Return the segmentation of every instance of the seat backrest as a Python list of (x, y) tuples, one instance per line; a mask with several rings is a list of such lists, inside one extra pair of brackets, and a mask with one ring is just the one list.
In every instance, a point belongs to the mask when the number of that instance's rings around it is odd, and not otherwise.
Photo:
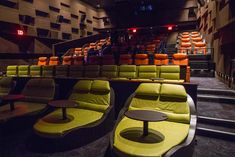
[(42, 69), (40, 65), (31, 65), (30, 68), (30, 76), (38, 77), (41, 76), (42, 72)]
[(100, 66), (98, 65), (88, 65), (86, 66), (85, 67), (85, 71), (84, 76), (87, 77), (96, 78), (94, 77), (99, 77), (100, 73)]
[(57, 56), (54, 56), (50, 57), (49, 65), (59, 65), (59, 58)]
[(1, 78), (0, 79), (0, 96), (4, 96), (9, 94), (12, 89), (13, 85), (13, 79), (10, 77), (3, 77)]
[(136, 65), (120, 65), (119, 68), (119, 77), (122, 78), (136, 78), (137, 76), (137, 70)]
[(157, 65), (168, 65), (169, 61), (168, 56), (167, 54), (155, 54), (154, 57), (154, 64)]
[(189, 123), (189, 117), (190, 112), (189, 109), (189, 105), (187, 101), (187, 94), (184, 87), (181, 85), (168, 84), (148, 83), (141, 83), (136, 90), (132, 99), (130, 103), (129, 110), (137, 110), (142, 109), (153, 110), (161, 112), (167, 114), (167, 120), (170, 121), (178, 122), (183, 123)]
[(18, 66), (16, 65), (9, 65), (8, 67), (7, 65), (7, 70), (6, 75), (9, 76), (17, 76), (18, 74)]
[(73, 65), (83, 65), (84, 61), (84, 56), (74, 56), (73, 59)]
[(110, 103), (111, 94), (110, 90), (110, 86), (108, 81), (100, 80), (93, 80), (95, 81), (89, 80), (81, 80), (77, 82), (73, 88), (73, 90), (69, 98), (71, 100), (78, 102), (78, 107), (90, 110), (93, 110), (101, 112), (105, 112), (108, 107), (109, 107)]
[(129, 54), (121, 54), (119, 59), (119, 63), (120, 65), (125, 64), (132, 64), (132, 56)]
[(159, 71), (157, 70), (157, 66), (155, 65), (141, 65), (143, 66), (139, 66), (138, 73), (138, 78), (149, 79), (154, 78), (158, 78), (159, 76)]
[(53, 79), (38, 78), (36, 79), (30, 79), (26, 84), (22, 92), (22, 93), (25, 97), (24, 101), (37, 102), (46, 103), (51, 100), (53, 100), (55, 92), (55, 84)]
[(135, 57), (135, 65), (148, 65), (149, 63), (148, 54), (136, 54)]
[(47, 65), (47, 57), (39, 57), (38, 60), (38, 65)]
[(188, 65), (188, 55), (184, 53), (175, 53), (177, 54), (173, 54), (172, 64), (173, 63), (175, 65)]
[(55, 76), (58, 77), (67, 77), (68, 75), (68, 67), (69, 69), (68, 65), (57, 65), (59, 66), (55, 66)]
[(69, 68), (69, 76), (72, 77), (83, 77), (84, 75), (84, 66), (80, 65), (71, 65)]
[(103, 65), (101, 68), (101, 77), (114, 78), (118, 77), (118, 66), (116, 65)]
[(173, 80), (179, 80), (180, 78), (180, 66), (178, 65), (167, 65), (169, 66), (162, 65), (160, 69), (160, 78), (168, 79)]
[(42, 76), (47, 77), (53, 77), (54, 75), (54, 66), (52, 65), (44, 65), (46, 66), (42, 66)]
[(18, 76), (28, 76), (29, 74), (29, 65), (19, 65), (18, 68)]
[(160, 111), (162, 111), (167, 114), (168, 118), (167, 120), (170, 121), (185, 123), (189, 123), (190, 119), (190, 114), (189, 105), (187, 101), (187, 94), (184, 87), (185, 86), (173, 84), (162, 84), (161, 88), (160, 93), (159, 101), (157, 107)]
[(72, 57), (70, 56), (64, 56), (63, 59), (62, 65), (71, 65), (72, 63)]

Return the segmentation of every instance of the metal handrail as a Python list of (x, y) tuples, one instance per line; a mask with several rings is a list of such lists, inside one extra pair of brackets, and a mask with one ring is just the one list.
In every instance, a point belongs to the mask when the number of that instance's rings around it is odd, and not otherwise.
[(229, 85), (227, 86), (231, 87), (231, 82), (234, 80), (233, 75), (233, 71), (235, 74), (235, 59), (231, 59), (230, 62), (229, 76)]

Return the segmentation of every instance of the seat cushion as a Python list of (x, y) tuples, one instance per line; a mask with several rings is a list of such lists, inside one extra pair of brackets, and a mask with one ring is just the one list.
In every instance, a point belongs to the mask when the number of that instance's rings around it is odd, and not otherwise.
[(160, 94), (160, 100), (174, 101), (181, 102), (185, 102), (187, 99), (187, 94), (185, 90), (184, 86), (180, 85), (168, 84), (162, 84)]
[(76, 108), (68, 108), (67, 111), (68, 118), (72, 120), (63, 122), (61, 119), (62, 116), (61, 109), (57, 109), (57, 110), (49, 114), (38, 121), (34, 126), (34, 128), (36, 131), (45, 135), (45, 134), (49, 136), (61, 136), (68, 131), (73, 129), (75, 128), (82, 127), (88, 124), (90, 124), (99, 120), (102, 118), (103, 114), (102, 112), (99, 112), (91, 110)]
[(154, 65), (150, 65), (148, 66), (139, 66), (139, 73), (138, 77), (141, 78), (150, 78), (148, 79), (152, 78), (156, 78), (158, 76), (158, 72), (156, 66)]
[(188, 134), (189, 128), (189, 124), (178, 123), (166, 121), (156, 122), (149, 122), (149, 128), (158, 131), (163, 134), (165, 138), (162, 142), (156, 143), (147, 143), (135, 142), (127, 139), (121, 136), (120, 133), (125, 129), (130, 129), (134, 127), (143, 127), (143, 122), (130, 119), (131, 118), (124, 117), (119, 123), (115, 131), (114, 138), (114, 147), (120, 151), (126, 154), (134, 156), (143, 157), (159, 157), (161, 156), (173, 147), (179, 144), (184, 141)]

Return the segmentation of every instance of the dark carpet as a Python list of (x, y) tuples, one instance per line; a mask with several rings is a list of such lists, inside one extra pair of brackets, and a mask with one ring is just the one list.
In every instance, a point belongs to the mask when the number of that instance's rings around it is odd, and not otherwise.
[(199, 85), (198, 87), (201, 88), (207, 88), (211, 89), (209, 88), (216, 89), (229, 89), (229, 87), (225, 84), (216, 78), (210, 77), (191, 77), (190, 80), (191, 83), (195, 83)]

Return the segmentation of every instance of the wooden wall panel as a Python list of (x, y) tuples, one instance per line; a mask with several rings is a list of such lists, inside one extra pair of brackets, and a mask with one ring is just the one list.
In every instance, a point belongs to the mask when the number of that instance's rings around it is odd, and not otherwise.
[(35, 9), (48, 13), (49, 13), (49, 5), (48, 0), (38, 0), (34, 1), (34, 3)]
[(0, 6), (0, 21), (8, 22), (13, 23), (17, 23), (18, 25), (19, 21), (19, 15), (18, 10), (9, 8), (8, 7)]
[(51, 6), (55, 8), (61, 9), (61, 7), (60, 0), (49, 0), (49, 6)]
[(20, 1), (19, 6), (19, 13), (22, 15), (29, 15), (33, 17), (37, 16), (35, 14), (35, 9), (33, 4), (25, 1)]
[(40, 18), (42, 17), (37, 17), (35, 20), (35, 26), (37, 26), (37, 28), (49, 29), (48, 30), (50, 29), (50, 22), (48, 18), (42, 18), (44, 17)]

